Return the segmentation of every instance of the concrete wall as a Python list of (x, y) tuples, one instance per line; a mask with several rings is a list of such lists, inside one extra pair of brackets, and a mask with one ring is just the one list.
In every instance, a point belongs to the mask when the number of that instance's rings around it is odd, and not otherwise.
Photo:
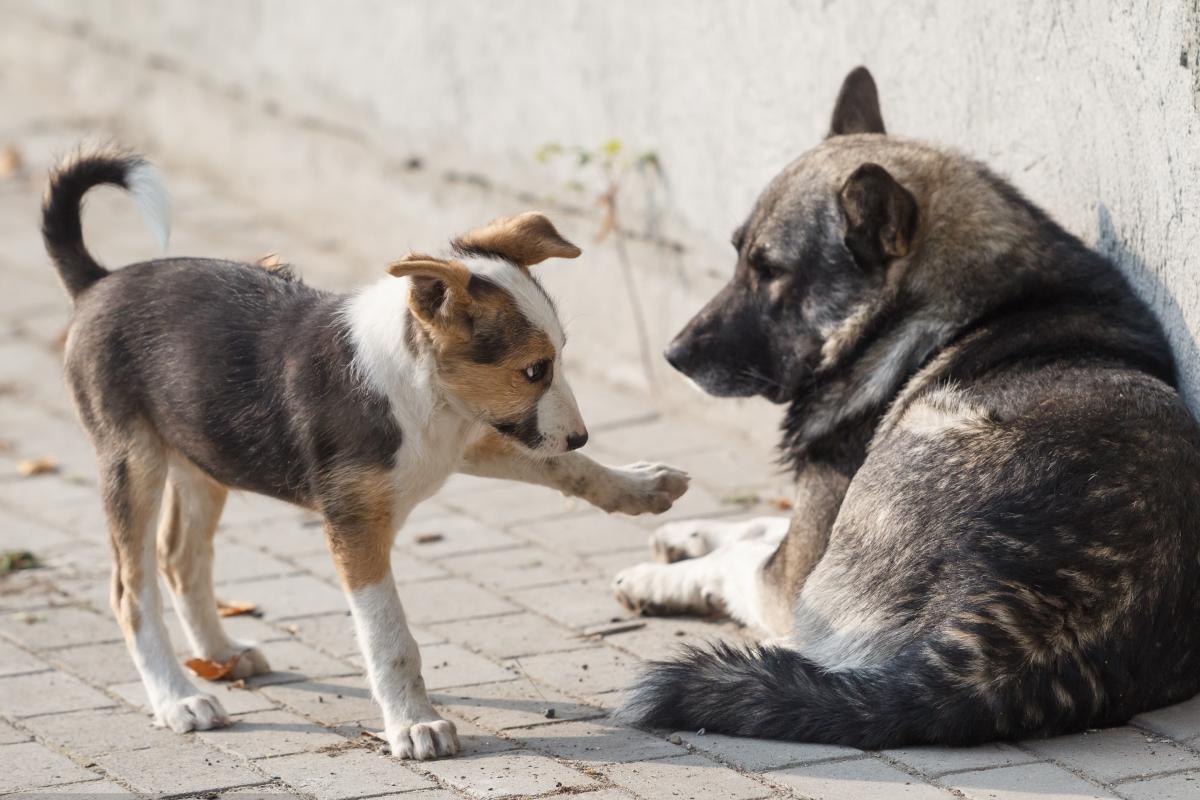
[[(533, 158), (545, 142), (594, 147), (615, 136), (629, 152), (653, 151), (664, 171), (666, 186), (633, 174), (623, 182), (621, 220), (633, 233), (650, 233), (652, 240), (631, 242), (629, 254), (655, 352), (733, 267), (727, 238), (767, 178), (823, 135), (840, 78), (854, 64), (867, 63), (878, 79), (888, 129), (949, 144), (990, 162), (1077, 234), (1114, 256), (1164, 320), (1181, 363), (1190, 400), (1200, 400), (1200, 179), (1200, 2), (1012, 0), (1006, 3), (837, 1), (673, 2), (559, 0), (317, 3), (293, 0), (194, 2), (9, 2), (3, 2), (0, 67), (52, 87), (46, 103), (91, 116), (167, 163), (203, 170), (308, 231), (342, 243), (351, 254), (339, 275), (359, 281), (407, 246), (431, 247), (451, 233), (505, 211), (537, 206), (560, 207), (565, 229), (584, 246), (586, 264), (547, 265), (543, 271), (573, 322), (576, 360), (630, 383), (644, 383), (634, 325), (612, 239), (596, 245), (598, 172)], [(654, 377), (663, 405), (684, 401), (677, 379), (662, 370)], [(752, 402), (739, 419), (771, 424), (775, 414)], [(725, 420), (732, 405), (713, 405)]]

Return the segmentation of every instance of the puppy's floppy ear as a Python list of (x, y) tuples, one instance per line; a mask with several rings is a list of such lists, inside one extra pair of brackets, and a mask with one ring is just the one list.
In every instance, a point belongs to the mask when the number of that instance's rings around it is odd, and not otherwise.
[(454, 244), (463, 251), (502, 257), (521, 267), (526, 268), (553, 257), (564, 258), (575, 258), (581, 254), (580, 249), (563, 237), (545, 215), (539, 212), (527, 212), (516, 216), (497, 219), (488, 224), (457, 239)]
[(862, 133), (886, 133), (880, 109), (876, 85), (869, 71), (864, 66), (859, 66), (850, 72), (845, 78), (836, 100), (828, 137), (840, 135)]
[(918, 219), (918, 207), (915, 197), (881, 166), (873, 163), (864, 163), (851, 174), (839, 192), (839, 202), (847, 223), (846, 243), (860, 266), (867, 269), (884, 266), (893, 259), (909, 254)]
[(427, 327), (447, 327), (457, 319), (461, 319), (470, 301), (469, 286), (471, 272), (463, 263), (452, 260), (442, 260), (414, 254), (392, 264), (386, 269), (393, 277), (410, 277), (409, 307), (418, 320)]

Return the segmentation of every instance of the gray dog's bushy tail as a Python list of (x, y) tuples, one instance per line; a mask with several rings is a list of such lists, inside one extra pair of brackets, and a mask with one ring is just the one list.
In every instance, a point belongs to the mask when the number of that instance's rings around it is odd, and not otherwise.
[(168, 234), (169, 204), (163, 183), (154, 167), (137, 155), (112, 148), (81, 152), (61, 163), (52, 171), (42, 207), (42, 235), (47, 250), (54, 262), (63, 285), (73, 299), (109, 272), (92, 257), (84, 245), (81, 220), (84, 195), (93, 187), (104, 184), (114, 185), (129, 191), (165, 249)]
[(914, 743), (969, 744), (1018, 735), (1020, 730), (1002, 730), (1004, 698), (964, 691), (918, 659), (900, 656), (888, 666), (834, 671), (824, 669), (794, 650), (773, 646), (740, 647), (724, 643), (703, 647), (688, 647), (676, 660), (651, 663), (615, 716), (621, 721), (641, 727), (680, 730), (697, 730), (741, 736), (845, 745), (866, 749), (880, 749)]

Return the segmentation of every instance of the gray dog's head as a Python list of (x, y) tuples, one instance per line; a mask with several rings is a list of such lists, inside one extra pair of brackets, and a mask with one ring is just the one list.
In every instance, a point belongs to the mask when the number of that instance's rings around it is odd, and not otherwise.
[(732, 234), (738, 257), (733, 279), (678, 333), (666, 352), (667, 361), (706, 391), (718, 396), (762, 396), (779, 403), (791, 399), (838, 343), (834, 340), (871, 297), (883, 291), (891, 263), (908, 255), (914, 244), (919, 215), (916, 197), (879, 162), (909, 161), (900, 150), (911, 150), (912, 145), (885, 136), (875, 84), (868, 71), (860, 67), (847, 75), (835, 105), (829, 138), (784, 169), (762, 193), (748, 219)]

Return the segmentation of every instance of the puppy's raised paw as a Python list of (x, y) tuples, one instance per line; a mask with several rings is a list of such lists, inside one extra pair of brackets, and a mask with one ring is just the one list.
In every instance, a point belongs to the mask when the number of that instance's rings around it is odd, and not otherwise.
[(457, 732), (452, 722), (439, 718), (426, 721), (399, 726), (395, 733), (388, 736), (392, 754), (401, 759), (425, 760), (456, 755), (460, 748)]
[(676, 500), (686, 492), (690, 479), (687, 473), (668, 465), (657, 463), (638, 462), (624, 467), (610, 469), (611, 481), (598, 488), (594, 504), (607, 512), (637, 515), (645, 513), (660, 514), (670, 509)]
[(641, 563), (623, 570), (613, 579), (612, 588), (616, 599), (630, 611), (646, 616), (663, 616), (679, 614), (694, 614), (702, 616), (712, 616), (721, 612), (722, 606), (716, 585), (705, 574), (682, 565), (671, 564)]

